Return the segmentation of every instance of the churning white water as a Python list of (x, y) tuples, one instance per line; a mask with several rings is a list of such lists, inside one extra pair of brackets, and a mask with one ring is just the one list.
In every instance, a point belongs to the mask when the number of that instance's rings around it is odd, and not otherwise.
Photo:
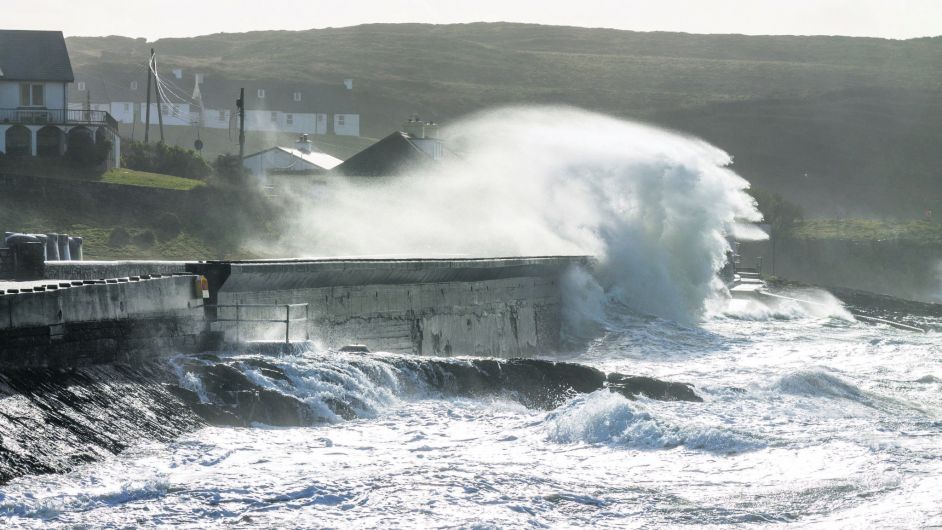
[[(387, 362), (390, 356), (364, 357), (322, 351), (275, 359), (287, 380), (247, 369), (254, 382), (305, 401), (326, 422), (304, 428), (206, 428), (169, 443), (140, 445), (104, 462), (85, 465), (66, 475), (25, 477), (0, 488), (0, 515), (7, 526), (120, 528), (160, 526), (274, 528), (654, 528), (719, 525), (908, 528), (942, 525), (942, 363), (939, 318), (920, 317), (930, 332), (922, 334), (858, 323), (837, 304), (818, 314), (795, 308), (725, 308), (706, 303), (718, 288), (714, 276), (726, 250), (725, 238), (739, 222), (757, 219), (741, 179), (722, 166), (730, 157), (696, 139), (569, 109), (513, 109), (474, 118), (448, 132), (454, 144), (464, 146), (460, 160), (394, 183), (332, 188), (330, 203), (306, 206), (297, 221), (311, 229), (297, 244), (321, 253), (502, 254), (590, 253), (602, 259), (601, 279), (573, 270), (566, 282), (566, 314), (574, 335), (589, 340), (572, 354), (551, 356), (604, 370), (692, 383), (704, 402), (633, 401), (606, 389), (570, 397), (549, 411), (527, 408), (512, 394), (454, 397), (421, 383), (420, 363)], [(357, 419), (333, 417), (326, 403), (337, 397), (355, 403)], [(183, 372), (180, 380), (198, 392), (200, 381)]]
[(727, 235), (765, 237), (749, 223), (761, 219), (747, 190), (749, 184), (726, 167), (732, 157), (697, 138), (563, 106), (494, 109), (465, 119), (441, 132), (448, 148), (443, 161), (405, 169), (408, 176), (394, 179), (356, 179), (300, 194), (289, 209), (296, 225), (276, 247), (279, 253), (324, 255), (499, 256), (578, 254), (597, 256), (602, 262), (598, 274), (609, 295), (647, 313), (693, 322), (703, 310), (703, 302), (716, 291), (715, 273), (726, 260)]

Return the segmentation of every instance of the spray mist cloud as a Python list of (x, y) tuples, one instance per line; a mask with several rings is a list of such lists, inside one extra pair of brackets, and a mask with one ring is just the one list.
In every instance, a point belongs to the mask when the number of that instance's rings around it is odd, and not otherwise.
[(724, 264), (728, 243), (724, 237), (761, 218), (746, 190), (749, 184), (726, 167), (731, 156), (701, 140), (641, 124), (567, 107), (514, 107), (488, 111), (468, 117), (441, 131), (447, 150), (445, 161), (417, 166), (405, 177), (378, 179), (338, 178), (324, 190), (297, 193), (286, 214), (292, 227), (277, 244), (278, 252), (314, 256), (393, 256), (397, 257), (591, 255), (599, 259), (596, 275), (608, 295), (636, 309), (669, 318), (688, 320), (698, 317), (707, 297), (717, 289), (716, 271)]

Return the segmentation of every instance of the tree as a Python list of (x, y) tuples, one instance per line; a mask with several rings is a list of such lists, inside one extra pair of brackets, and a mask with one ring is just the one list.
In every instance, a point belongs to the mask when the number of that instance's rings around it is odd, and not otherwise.
[(774, 233), (785, 233), (789, 231), (803, 219), (803, 212), (800, 206), (785, 199), (779, 194), (753, 188), (749, 192), (755, 199), (759, 210), (763, 215), (766, 222), (770, 224)]

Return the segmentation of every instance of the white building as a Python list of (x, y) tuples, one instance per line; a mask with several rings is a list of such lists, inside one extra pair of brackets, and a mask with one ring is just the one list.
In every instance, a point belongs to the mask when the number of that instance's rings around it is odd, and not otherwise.
[(302, 134), (294, 148), (278, 146), (243, 157), (243, 166), (255, 176), (260, 178), (273, 175), (308, 174), (323, 174), (342, 163), (341, 160), (322, 152), (315, 151), (307, 134)]
[[(167, 92), (172, 92), (178, 100), (163, 103), (163, 126), (198, 126), (210, 129), (229, 129), (234, 131), (238, 126), (238, 116), (235, 101), (238, 97), (238, 87), (245, 87), (246, 111), (246, 132), (295, 133), (299, 134), (360, 136), (360, 115), (356, 112), (352, 80), (348, 79), (334, 85), (309, 85), (281, 82), (243, 82), (214, 79), (201, 73), (175, 68), (160, 76), (164, 82), (173, 84)], [(122, 124), (143, 124), (148, 114), (146, 74), (140, 72), (133, 76), (121, 71), (101, 71), (93, 75), (82, 76), (69, 93), (70, 109), (106, 109)], [(153, 126), (158, 123), (156, 96), (151, 93), (150, 121)]]
[(106, 109), (73, 109), (68, 104), (69, 85), (74, 81), (71, 63), (62, 33), (55, 31), (0, 30), (0, 153), (12, 156), (35, 156), (52, 157), (64, 154), (71, 138), (79, 135), (89, 137), (93, 142), (110, 141), (113, 149), (108, 161), (117, 166), (120, 162), (120, 140), (117, 134), (117, 123)]

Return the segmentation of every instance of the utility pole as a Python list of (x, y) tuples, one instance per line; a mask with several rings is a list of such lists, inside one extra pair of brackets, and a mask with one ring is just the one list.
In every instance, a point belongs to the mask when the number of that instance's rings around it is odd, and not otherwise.
[(162, 100), (161, 93), (158, 86), (156, 67), (156, 62), (154, 62), (154, 71), (152, 72), (154, 76), (155, 86), (155, 93), (157, 97), (157, 104), (160, 139), (161, 143), (164, 143), (164, 135), (162, 113)]
[(151, 68), (154, 58), (154, 49), (151, 49), (151, 55), (147, 67), (147, 91), (146, 96), (145, 119), (145, 129), (144, 142), (146, 145), (149, 141), (150, 114), (151, 106)]
[(244, 156), (245, 138), (244, 125), (245, 117), (244, 88), (240, 88), (240, 96), (237, 101), (237, 105), (239, 114), (239, 149), (240, 163)]

